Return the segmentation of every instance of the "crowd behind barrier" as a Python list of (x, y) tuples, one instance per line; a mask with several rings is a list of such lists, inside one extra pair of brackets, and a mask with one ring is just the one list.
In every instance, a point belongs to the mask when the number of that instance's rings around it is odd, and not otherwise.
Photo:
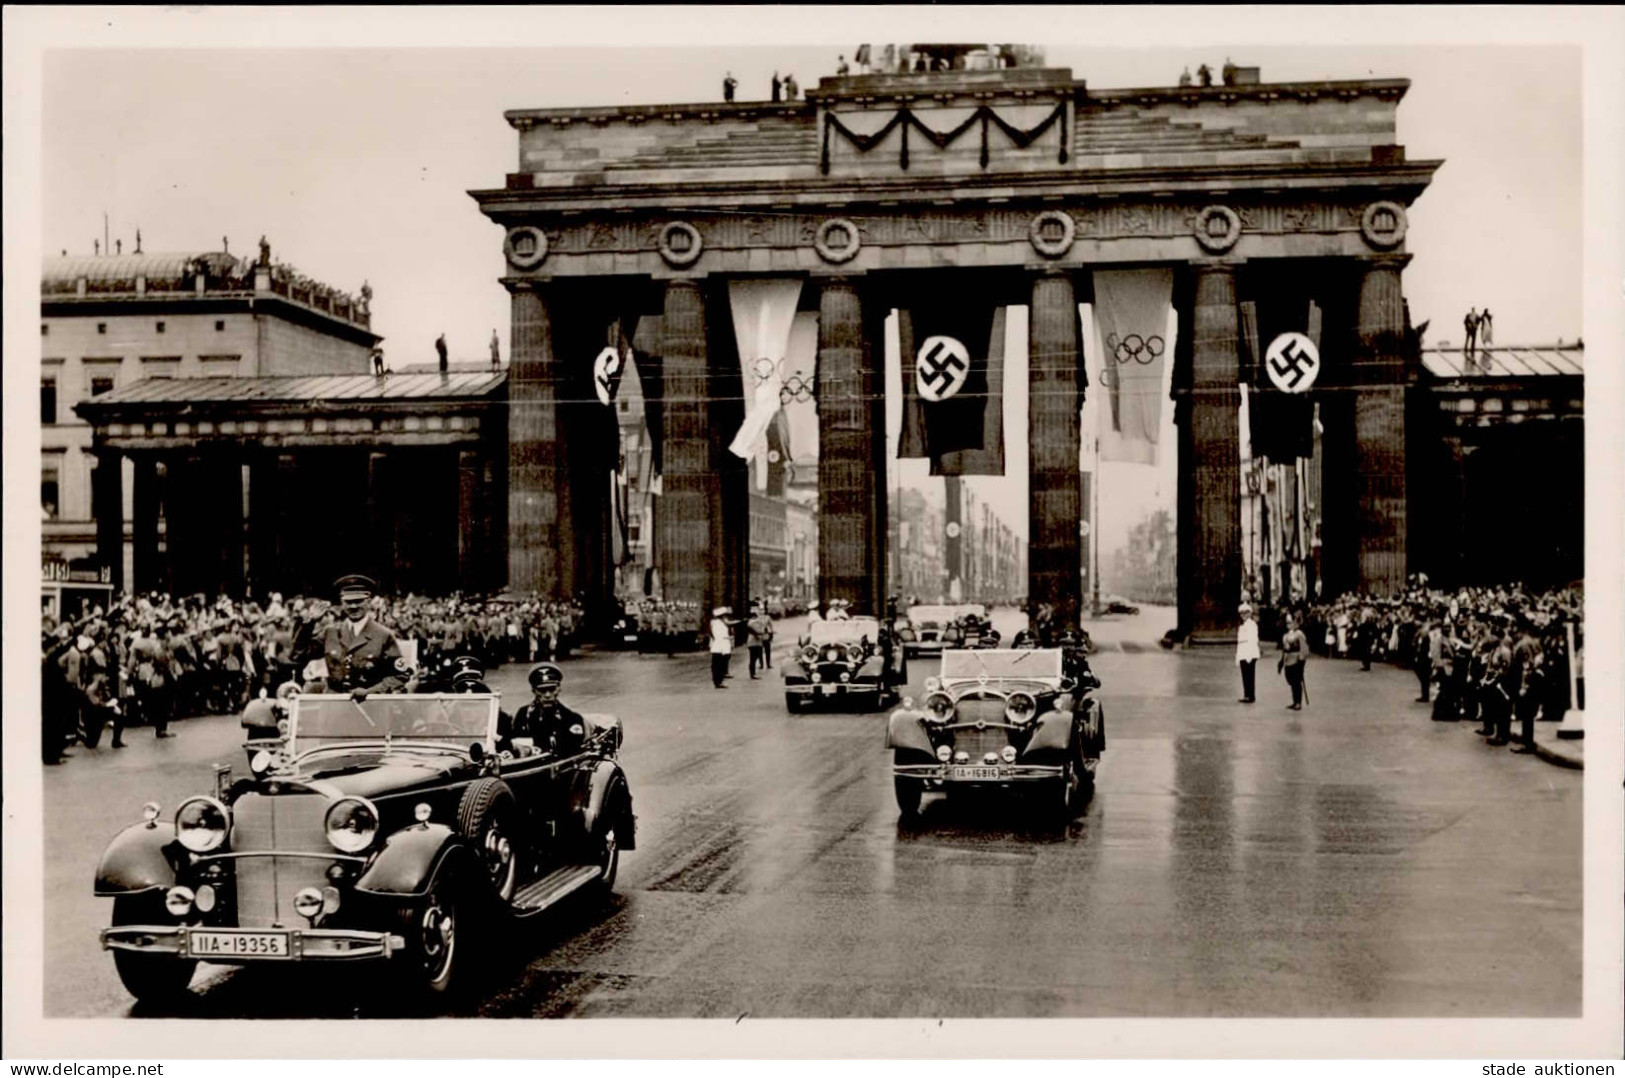
[[(252, 600), (149, 594), (127, 596), (76, 621), (59, 623), (47, 616), (42, 627), (42, 754), (53, 763), (76, 741), (94, 749), (110, 726), (113, 746), (120, 747), (126, 727), (148, 723), (163, 738), (172, 719), (199, 715), (236, 713), (262, 689), (272, 693), (286, 681), (301, 680), (305, 663), (319, 655), (293, 655), (296, 631), (307, 620), (319, 632), (340, 617), (338, 606), (317, 597), (283, 597), (273, 592), (263, 605)], [(580, 643), (585, 617), (581, 604), (518, 596), (434, 598), (411, 595), (370, 600), (370, 617), (391, 630), (412, 656), (415, 674), (423, 677), (456, 656), (472, 655), (489, 669), (503, 663), (561, 659)]]
[(1383, 662), (1413, 671), (1418, 680), (1418, 702), (1431, 704), (1433, 719), (1478, 721), (1493, 745), (1516, 740), (1521, 751), (1532, 747), (1534, 721), (1561, 721), (1571, 706), (1584, 709), (1583, 651), (1584, 647), (1583, 590), (1577, 586), (1541, 591), (1514, 584), (1447, 591), (1429, 587), (1424, 576), (1418, 576), (1401, 595), (1384, 597), (1353, 593), (1331, 601), (1297, 602), (1266, 610), (1265, 639), (1279, 640), (1285, 615), (1292, 613), (1318, 655), (1360, 661), (1364, 670)]

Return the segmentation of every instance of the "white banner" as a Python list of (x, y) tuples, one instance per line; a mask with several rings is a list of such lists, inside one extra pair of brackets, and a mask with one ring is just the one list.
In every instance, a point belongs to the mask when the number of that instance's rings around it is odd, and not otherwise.
[(1173, 274), (1169, 268), (1095, 271), (1092, 311), (1097, 337), (1100, 378), (1093, 380), (1092, 390), (1101, 400), (1101, 456), (1103, 460), (1156, 464), (1163, 398), (1167, 395), (1166, 377), (1172, 366), (1175, 323), (1171, 314)]
[[(755, 458), (757, 486), (760, 491), (767, 487), (765, 430), (779, 404), (780, 364), (786, 358), (802, 285), (800, 279), (774, 278), (729, 281), (730, 300), (745, 396), (746, 419), (730, 445), (730, 451), (742, 458)], [(761, 414), (770, 403), (771, 410)]]

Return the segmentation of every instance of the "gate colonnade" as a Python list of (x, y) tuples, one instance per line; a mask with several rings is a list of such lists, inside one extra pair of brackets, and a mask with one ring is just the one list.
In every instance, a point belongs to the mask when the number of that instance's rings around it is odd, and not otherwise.
[(1029, 591), (1070, 621), (1080, 613), (1079, 303), (1091, 301), (1091, 269), (1171, 266), (1179, 331), (1173, 377), (1179, 460), (1180, 620), (1198, 638), (1227, 631), (1241, 590), (1239, 385), (1255, 366), (1238, 318), (1242, 302), (1259, 304), (1264, 322), (1286, 325), (1305, 294), (1323, 311), (1321, 398), (1325, 450), (1323, 574), (1327, 589), (1389, 590), (1404, 582), (1409, 555), (1405, 420), (1415, 376), (1401, 285), (1406, 207), (1423, 192), (1439, 161), (1409, 162), (1394, 141), (1394, 114), (1408, 83), (1389, 80), (1091, 92), (1065, 68), (825, 78), (805, 101), (509, 111), (520, 159), (502, 188), (470, 193), (503, 231), (513, 329), (509, 385), (508, 586), (555, 596), (600, 592), (612, 578), (604, 549), (607, 454), (595, 452), (591, 363), (609, 326), (658, 316), (659, 334), (638, 336), (644, 395), (658, 401), (663, 490), (656, 519), (657, 559), (667, 598), (743, 607), (747, 592), (748, 498), (745, 464), (726, 450), (744, 414), (744, 389), (728, 317), (727, 280), (772, 275), (802, 278), (802, 308), (818, 311), (819, 535), (820, 593), (878, 612), (885, 590), (883, 318), (899, 308), (905, 372), (913, 360), (908, 316), (954, 280), (1029, 311)]

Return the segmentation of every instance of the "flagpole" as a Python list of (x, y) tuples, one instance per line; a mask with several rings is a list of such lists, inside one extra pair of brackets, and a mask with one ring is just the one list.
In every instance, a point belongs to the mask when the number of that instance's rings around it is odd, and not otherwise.
[(1093, 565), (1091, 574), (1092, 590), (1091, 616), (1098, 618), (1101, 609), (1100, 600), (1100, 556), (1101, 534), (1098, 518), (1099, 502), (1101, 482), (1100, 465), (1100, 437), (1097, 429), (1094, 440), (1094, 472), (1092, 480), (1091, 535), (1091, 550)]

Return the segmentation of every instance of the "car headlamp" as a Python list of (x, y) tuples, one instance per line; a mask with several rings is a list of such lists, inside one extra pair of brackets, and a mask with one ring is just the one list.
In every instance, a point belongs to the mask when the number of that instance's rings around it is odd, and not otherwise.
[(840, 675), (840, 681), (844, 683), (846, 682), (850, 682), (851, 678), (851, 673), (847, 671), (842, 671)]
[(1001, 751), (1000, 755), (1006, 763), (1014, 763), (1017, 757), (1017, 751), (1014, 746), (1006, 745)]
[(846, 649), (846, 654), (849, 661), (854, 662), (862, 661), (864, 649), (860, 644), (854, 643), (848, 645)]
[(1031, 721), (1036, 713), (1036, 701), (1034, 697), (1024, 692), (1015, 692), (1007, 700), (1004, 714), (1008, 721), (1017, 725), (1021, 725)]
[(938, 692), (928, 696), (924, 705), (927, 718), (931, 721), (942, 723), (949, 721), (954, 716), (954, 707), (952, 699), (946, 694)]
[(365, 798), (351, 796), (338, 799), (328, 809), (325, 820), (325, 829), (328, 840), (334, 847), (344, 853), (355, 854), (367, 849), (376, 838), (379, 830), (379, 815), (375, 806)]
[(899, 630), (899, 635), (900, 639), (906, 642), (910, 642), (914, 641), (916, 635), (912, 628), (905, 628)]
[(938, 760), (945, 763), (951, 759), (953, 752), (951, 745), (944, 744), (938, 746), (934, 752)]
[(816, 647), (809, 645), (802, 650), (802, 657), (805, 662), (810, 663), (815, 662), (818, 656), (818, 652)]
[(178, 840), (185, 848), (194, 853), (204, 853), (214, 850), (223, 844), (229, 831), (230, 823), (229, 813), (222, 803), (210, 797), (194, 797), (182, 803), (176, 811), (175, 826)]

